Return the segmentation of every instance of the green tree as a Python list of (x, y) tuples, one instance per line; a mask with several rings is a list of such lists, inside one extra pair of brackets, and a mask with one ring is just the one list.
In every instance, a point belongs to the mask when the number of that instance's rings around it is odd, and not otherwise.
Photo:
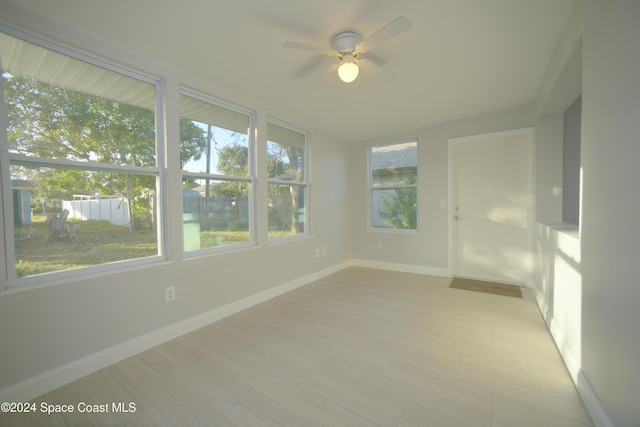
[[(397, 229), (417, 229), (417, 192), (416, 187), (412, 185), (416, 184), (416, 178), (414, 174), (407, 174), (407, 183), (402, 185), (411, 185), (408, 187), (404, 186), (400, 187), (395, 190), (395, 197), (390, 198), (383, 197), (383, 201), (384, 208), (378, 211), (384, 222), (387, 227)], [(397, 177), (394, 177), (394, 181), (398, 182)]]
[[(68, 199), (74, 194), (96, 194), (107, 195), (116, 194), (124, 197), (128, 203), (132, 233), (136, 220), (142, 224), (152, 225), (154, 191), (156, 186), (154, 177), (111, 172), (90, 167), (91, 163), (119, 165), (156, 166), (156, 135), (155, 111), (146, 108), (71, 90), (26, 77), (4, 73), (3, 77), (8, 120), (7, 133), (11, 150), (25, 155), (85, 162), (89, 166), (79, 171), (77, 167), (33, 168), (22, 168), (21, 172), (38, 184), (38, 197)], [(205, 150), (206, 142), (202, 130), (189, 122), (181, 120), (181, 143), (185, 148), (181, 153), (181, 166), (191, 158), (199, 158)]]
[[(299, 181), (303, 181), (304, 150), (290, 145), (271, 142), (267, 145), (268, 166), (268, 172), (270, 177), (282, 180)], [(301, 207), (304, 206), (304, 187), (299, 185), (292, 185), (288, 187), (278, 186), (272, 186), (269, 191), (271, 195), (290, 195), (291, 199), (291, 206), (289, 218), (287, 220), (290, 224), (290, 231), (295, 234), (303, 231), (303, 225), (299, 219), (298, 213)]]
[(217, 169), (227, 175), (240, 176), (246, 176), (248, 173), (248, 151), (247, 147), (236, 142), (231, 145), (227, 145), (220, 149), (218, 153), (218, 164)]
[[(218, 160), (217, 169), (226, 175), (239, 176), (247, 176), (249, 163), (248, 154), (248, 148), (244, 145), (236, 141), (232, 145), (227, 145), (218, 150)], [(246, 197), (248, 194), (248, 188), (246, 182), (236, 182), (230, 181), (215, 184), (214, 195), (225, 197)]]
[(189, 119), (181, 118), (180, 121), (180, 165), (181, 169), (191, 160), (198, 161), (207, 150), (207, 143), (206, 134), (203, 129), (198, 126)]
[(287, 152), (282, 145), (274, 143), (269, 143), (267, 146), (267, 161), (268, 177), (278, 177), (284, 175), (289, 171), (289, 167), (285, 160), (287, 156)]

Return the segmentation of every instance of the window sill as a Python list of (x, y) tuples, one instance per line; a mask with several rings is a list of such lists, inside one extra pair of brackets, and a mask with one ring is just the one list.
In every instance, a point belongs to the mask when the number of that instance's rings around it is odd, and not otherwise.
[(3, 282), (3, 287), (0, 291), (0, 296), (34, 290), (83, 281), (88, 281), (96, 278), (112, 276), (138, 270), (156, 267), (169, 264), (173, 261), (168, 260), (162, 256), (156, 256), (145, 259), (135, 260), (120, 261), (82, 268), (41, 274), (29, 276), (13, 279)]
[(579, 240), (579, 225), (563, 222), (539, 221), (539, 223), (557, 232)]
[(310, 233), (301, 233), (299, 234), (293, 235), (273, 238), (269, 238), (268, 241), (268, 245), (276, 245), (289, 242), (296, 241), (312, 237)]
[(382, 233), (403, 234), (419, 234), (419, 231), (416, 229), (401, 229), (385, 228), (381, 228), (369, 227), (368, 231), (370, 232), (377, 233)]

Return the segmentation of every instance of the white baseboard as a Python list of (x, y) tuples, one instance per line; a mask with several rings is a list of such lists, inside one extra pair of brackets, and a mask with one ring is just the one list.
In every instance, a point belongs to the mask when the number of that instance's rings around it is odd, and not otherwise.
[(556, 345), (573, 382), (577, 385), (579, 375), (581, 371), (581, 365), (576, 360), (572, 353), (568, 349), (564, 336), (561, 331), (557, 328), (556, 324), (552, 319), (551, 323), (550, 332)]
[(187, 333), (191, 332), (231, 315), (334, 273), (350, 266), (351, 262), (344, 262), (296, 279), (275, 287), (184, 320), (160, 329), (126, 341), (60, 366), (0, 390), (0, 401), (26, 402), (101, 369)]
[(585, 375), (583, 370), (580, 370), (576, 387), (581, 398), (590, 416), (595, 427), (615, 427), (613, 423), (606, 413)]
[(529, 287), (533, 294), (537, 304), (540, 312), (547, 326), (550, 330), (550, 325), (553, 315), (553, 309), (549, 302), (543, 296), (539, 289), (535, 281), (531, 280)]
[(126, 341), (52, 369), (0, 390), (0, 401), (28, 401), (46, 393), (120, 361), (185, 334), (196, 330), (231, 315), (339, 271), (350, 266), (355, 266), (435, 276), (450, 277), (447, 268), (428, 267), (354, 259), (352, 259), (296, 279), (275, 287), (203, 313), (149, 333)]
[(544, 319), (548, 329), (561, 356), (583, 403), (592, 420), (595, 427), (614, 427), (614, 425), (607, 415), (590, 384), (581, 366), (567, 348), (564, 337), (560, 330), (556, 327), (553, 318), (553, 309), (538, 290), (540, 289), (534, 281), (531, 287), (539, 309)]
[(429, 267), (413, 265), (403, 264), (357, 259), (351, 260), (351, 265), (355, 266), (362, 267), (386, 270), (402, 272), (445, 277), (451, 277), (447, 268)]

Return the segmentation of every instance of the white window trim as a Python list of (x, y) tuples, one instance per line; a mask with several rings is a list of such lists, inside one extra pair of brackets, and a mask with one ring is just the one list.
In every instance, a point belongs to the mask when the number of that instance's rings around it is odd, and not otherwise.
[[(155, 110), (154, 115), (156, 126), (155, 138), (156, 166), (145, 167), (118, 165), (62, 159), (53, 159), (30, 156), (10, 152), (6, 133), (7, 125), (6, 120), (7, 114), (4, 96), (4, 88), (0, 86), (0, 144), (0, 170), (2, 185), (0, 195), (3, 199), (3, 218), (1, 226), (4, 234), (0, 252), (0, 265), (4, 271), (0, 276), (0, 295), (6, 291), (18, 291), (51, 286), (64, 282), (109, 275), (166, 261), (165, 235), (166, 229), (164, 195), (166, 191), (165, 168), (161, 167), (165, 162), (163, 113), (164, 109), (162, 99), (164, 88), (161, 80), (152, 76), (69, 47), (20, 29), (4, 22), (0, 21), (0, 31), (11, 36), (80, 61), (153, 85), (155, 89)], [(13, 221), (12, 198), (10, 167), (12, 161), (27, 165), (72, 168), (80, 170), (106, 170), (139, 175), (156, 176), (158, 222), (156, 231), (157, 235), (158, 255), (135, 259), (123, 260), (75, 269), (55, 271), (23, 277), (17, 277), (15, 265), (16, 255), (15, 246), (9, 242), (15, 232)]]
[[(419, 233), (420, 227), (420, 222), (419, 183), (421, 174), (419, 164), (419, 140), (416, 136), (415, 138), (408, 138), (397, 140), (390, 142), (378, 143), (374, 143), (367, 146), (367, 165), (366, 169), (367, 177), (367, 231), (375, 233), (411, 234), (415, 234)], [(372, 169), (371, 156), (373, 148), (397, 145), (412, 142), (416, 142), (417, 158), (416, 172), (417, 178), (417, 182), (413, 185), (373, 187), (372, 176)], [(372, 193), (374, 189), (378, 190), (404, 188), (409, 188), (412, 187), (416, 188), (416, 229), (397, 229), (385, 227), (372, 227)]]
[[(293, 240), (297, 240), (306, 238), (312, 235), (311, 218), (311, 183), (310, 178), (311, 174), (310, 165), (310, 132), (306, 130), (270, 116), (267, 116), (267, 122), (304, 135), (305, 142), (304, 145), (304, 157), (303, 161), (304, 181), (299, 181), (281, 180), (273, 178), (267, 178), (267, 189), (269, 185), (297, 185), (305, 187), (305, 207), (304, 205), (305, 225), (304, 232), (298, 234), (272, 238), (268, 238), (268, 244), (275, 244)], [(268, 142), (268, 134), (265, 140), (266, 145)]]
[[(257, 246), (257, 231), (256, 188), (257, 182), (256, 171), (255, 112), (223, 101), (216, 98), (182, 86), (179, 94), (193, 98), (203, 102), (241, 114), (246, 115), (248, 119), (247, 139), (249, 163), (248, 164), (248, 176), (238, 176), (186, 171), (181, 170), (181, 184), (185, 178), (204, 179), (223, 181), (248, 182), (250, 186), (248, 199), (249, 207), (249, 241), (246, 242), (200, 249), (191, 251), (185, 251), (184, 246), (184, 234), (181, 241), (182, 245), (181, 251), (183, 259), (190, 259), (199, 258), (211, 254), (232, 252), (245, 248), (252, 248)], [(182, 214), (184, 214), (182, 207), (181, 209)]]

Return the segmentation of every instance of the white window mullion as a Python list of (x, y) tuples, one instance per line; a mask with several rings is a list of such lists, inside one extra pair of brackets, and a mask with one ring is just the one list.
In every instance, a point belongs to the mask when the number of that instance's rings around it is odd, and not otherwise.
[(20, 154), (12, 153), (8, 153), (7, 156), (11, 164), (30, 167), (52, 167), (62, 169), (69, 169), (87, 171), (109, 171), (134, 175), (160, 175), (161, 167), (146, 167), (89, 162), (69, 160), (65, 159), (53, 159), (27, 156)]
[(0, 197), (2, 197), (2, 220), (3, 238), (0, 245), (0, 269), (6, 273), (0, 275), (0, 293), (6, 288), (8, 280), (15, 278), (16, 274), (15, 265), (15, 248), (9, 236), (14, 236), (13, 205), (13, 194), (10, 174), (9, 159), (7, 155), (9, 146), (7, 134), (7, 118), (5, 101), (4, 96), (4, 77), (2, 77), (2, 67), (0, 62), (0, 176), (0, 181), (2, 184), (0, 188)]
[[(159, 203), (165, 183), (164, 173), (163, 120), (161, 96), (162, 85), (157, 79), (10, 27), (3, 27), (0, 33), (2, 74), (0, 92), (0, 170), (2, 185), (3, 240), (0, 251), (2, 275), (0, 285), (19, 288), (25, 285), (49, 284), (81, 275), (101, 273), (159, 261), (158, 250), (163, 240)], [(14, 207), (12, 179), (29, 179), (29, 186), (20, 185), (20, 196), (39, 191), (57, 204), (68, 207), (70, 219), (77, 223), (80, 236), (86, 237), (86, 229), (111, 236), (134, 232), (134, 217), (155, 231), (142, 237), (143, 245), (124, 237), (116, 243), (128, 245), (126, 250), (109, 250), (114, 246), (99, 239), (97, 244), (105, 253), (103, 259), (90, 258), (82, 245), (93, 240), (85, 238), (65, 246), (65, 259), (62, 264), (52, 255), (48, 256), (49, 238), (57, 245), (66, 245), (63, 241), (75, 237), (71, 221), (61, 227), (64, 233), (56, 234), (43, 223), (29, 219), (25, 213), (20, 228), (14, 226), (14, 211), (26, 212), (28, 205), (22, 202)], [(7, 130), (22, 136), (9, 144)], [(104, 116), (117, 122), (115, 127), (105, 126)], [(95, 219), (111, 222), (93, 222), (86, 228), (80, 222)], [(22, 245), (15, 241), (28, 234), (29, 243)], [(25, 121), (7, 119), (24, 112)], [(5, 107), (7, 102), (15, 103), (19, 108), (9, 110)], [(75, 194), (83, 196), (82, 200), (70, 200)], [(54, 115), (55, 129), (49, 127)]]
[[(199, 256), (206, 252), (217, 252), (255, 244), (255, 205), (253, 201), (255, 180), (254, 120), (252, 112), (226, 103), (189, 89), (181, 88), (179, 97), (180, 117), (186, 133), (180, 137), (182, 158), (190, 157), (182, 167), (182, 184), (196, 189), (185, 190), (182, 197), (183, 213), (183, 251), (186, 256)], [(203, 153), (198, 153), (198, 139), (190, 139), (199, 131), (199, 138), (204, 137), (206, 146)], [(228, 156), (223, 163), (220, 159), (222, 155)]]

